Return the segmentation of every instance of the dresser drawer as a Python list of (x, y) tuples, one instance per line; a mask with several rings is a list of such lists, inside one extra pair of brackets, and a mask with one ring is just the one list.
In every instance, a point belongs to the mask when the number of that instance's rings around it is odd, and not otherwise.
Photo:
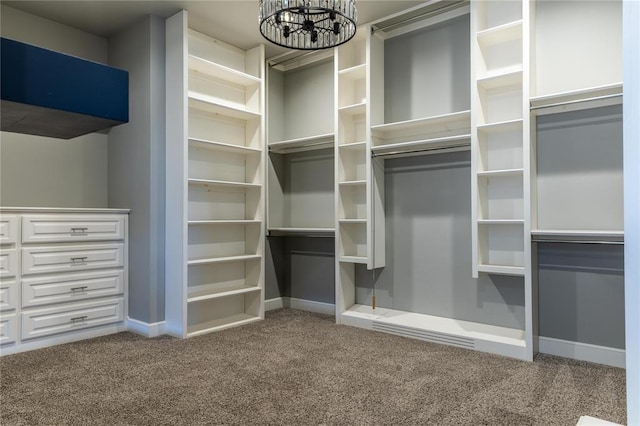
[(18, 253), (16, 249), (0, 249), (0, 279), (5, 278), (11, 277), (15, 277), (18, 269)]
[(96, 272), (83, 272), (70, 274), (24, 278), (22, 282), (22, 307), (29, 307), (54, 303), (79, 301), (91, 298), (117, 295), (124, 292), (124, 271), (116, 269)]
[(17, 216), (13, 215), (0, 215), (0, 244), (16, 244), (18, 239), (17, 236), (17, 226), (18, 220)]
[(18, 302), (18, 289), (16, 281), (4, 281), (0, 283), (0, 311), (6, 311), (16, 309)]
[(121, 240), (125, 238), (125, 217), (117, 215), (51, 215), (40, 214), (36, 215), (22, 215), (22, 243), (38, 243), (84, 241)]
[(0, 315), (0, 344), (14, 343), (17, 339), (18, 333), (18, 319), (16, 314), (11, 314), (7, 315)]
[(27, 248), (22, 248), (22, 274), (25, 275), (46, 273), (53, 272), (67, 272), (106, 268), (122, 267), (124, 264), (124, 245), (120, 243), (107, 244), (85, 245)]
[(49, 308), (21, 312), (21, 334), (23, 340), (51, 335), (59, 333), (70, 332), (97, 326), (123, 321), (124, 317), (124, 302), (122, 298), (113, 298), (111, 299), (63, 305)]

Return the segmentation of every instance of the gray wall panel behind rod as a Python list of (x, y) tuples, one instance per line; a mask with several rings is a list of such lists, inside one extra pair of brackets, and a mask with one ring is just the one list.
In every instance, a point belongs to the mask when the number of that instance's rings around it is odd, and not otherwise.
[(624, 302), (624, 247), (619, 245), (548, 243), (538, 243), (539, 329), (540, 336), (622, 349), (625, 343)]
[(537, 117), (536, 135), (538, 228), (542, 229), (589, 230), (623, 230), (623, 202), (622, 107), (618, 105)]
[(265, 298), (289, 297), (331, 304), (335, 303), (335, 273), (334, 238), (290, 237), (267, 237), (267, 255), (266, 260), (267, 266)]
[(470, 54), (469, 14), (425, 28), (385, 40), (384, 56), (384, 72), (385, 122), (388, 123), (445, 114), (458, 111), (468, 110), (470, 106)]
[[(389, 159), (385, 161), (386, 245), (387, 266), (376, 274), (377, 305), (381, 307), (520, 329), (524, 329), (524, 285), (523, 278), (483, 274), (478, 280), (471, 277), (471, 228), (470, 151)], [(359, 264), (356, 270), (356, 303), (370, 305), (373, 273)]]

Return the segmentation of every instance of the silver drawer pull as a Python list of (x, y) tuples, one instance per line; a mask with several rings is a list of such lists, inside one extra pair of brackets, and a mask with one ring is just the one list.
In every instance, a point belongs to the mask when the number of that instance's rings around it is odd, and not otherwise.
[(76, 317), (70, 319), (71, 322), (82, 321), (88, 318), (87, 314), (82, 316)]
[(74, 227), (70, 228), (71, 231), (71, 235), (86, 235), (88, 230), (88, 228), (86, 227)]
[(88, 257), (86, 256), (82, 257), (74, 257), (70, 258), (71, 262), (71, 266), (77, 266), (86, 265), (86, 262), (85, 262)]
[(78, 291), (83, 292), (84, 292), (84, 290), (88, 288), (88, 286), (82, 286), (78, 287), (74, 287), (69, 290), (74, 293)]

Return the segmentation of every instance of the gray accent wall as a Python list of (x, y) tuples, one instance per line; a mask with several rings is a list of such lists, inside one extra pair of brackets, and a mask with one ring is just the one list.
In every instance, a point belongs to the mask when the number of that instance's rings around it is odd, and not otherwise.
[(415, 31), (385, 40), (384, 45), (384, 111), (386, 123), (439, 115), (470, 109), (470, 51), (469, 14), (423, 29)]
[(376, 271), (376, 276), (362, 264), (356, 268), (356, 303), (371, 305), (372, 285), (374, 281), (377, 305), (381, 307), (520, 329), (524, 329), (524, 285), (523, 278), (482, 274), (479, 279), (472, 279), (471, 224), (470, 151), (389, 159), (385, 161), (386, 267)]
[(266, 300), (281, 297), (288, 297), (331, 304), (335, 304), (335, 240), (331, 237), (295, 237), (267, 237), (266, 278), (265, 288)]
[(115, 208), (130, 208), (130, 238), (129, 317), (152, 324), (164, 320), (164, 249), (165, 231), (164, 224), (165, 184), (164, 180), (165, 158), (165, 41), (164, 20), (157, 17), (149, 16), (124, 30), (109, 41), (109, 64), (129, 71), (129, 80), (130, 123), (111, 129), (109, 136), (109, 206)]
[[(67, 140), (4, 132), (0, 132), (0, 206), (42, 207), (72, 207), (103, 208), (108, 206), (108, 135), (100, 133), (94, 133)], [(41, 47), (106, 64), (107, 54), (107, 40), (103, 38), (45, 19), (29, 14), (2, 4), (0, 32), (2, 36)]]
[(271, 68), (269, 72), (268, 114), (269, 126), (268, 133), (270, 142), (334, 133), (334, 110), (333, 61), (325, 60), (310, 65), (284, 72)]
[(537, 117), (536, 129), (537, 141), (537, 195), (538, 225), (539, 229), (616, 230), (623, 230), (623, 164), (622, 107), (618, 105)]
[(540, 336), (621, 349), (625, 348), (624, 256), (624, 247), (619, 245), (551, 243), (539, 243), (537, 248), (538, 256), (538, 278), (539, 332)]

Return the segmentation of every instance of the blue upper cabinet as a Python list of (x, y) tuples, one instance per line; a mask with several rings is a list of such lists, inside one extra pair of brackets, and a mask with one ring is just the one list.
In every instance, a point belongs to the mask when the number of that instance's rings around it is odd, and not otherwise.
[(128, 97), (128, 72), (101, 64), (26, 44), (2, 37), (0, 49), (1, 58), (0, 67), (1, 84), (0, 95), (2, 100), (1, 111), (1, 130), (11, 132), (67, 139), (102, 130), (127, 122), (129, 114)]

